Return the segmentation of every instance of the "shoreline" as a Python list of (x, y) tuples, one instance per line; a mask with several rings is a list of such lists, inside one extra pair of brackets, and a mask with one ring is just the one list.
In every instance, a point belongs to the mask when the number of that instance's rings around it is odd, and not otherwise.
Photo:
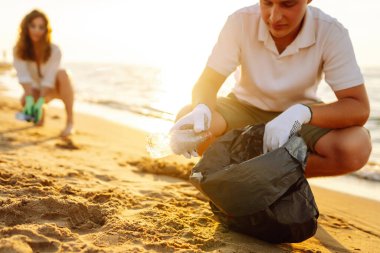
[(380, 202), (380, 182), (364, 179), (354, 175), (341, 175), (343, 176), (330, 177), (318, 178), (314, 178), (308, 179), (310, 185), (319, 187), (327, 190), (331, 190), (345, 194), (353, 196), (365, 198), (369, 200), (372, 200)]
[(20, 107), (16, 100), (0, 95), (0, 196), (0, 250), (19, 252), (46, 251), (55, 252), (254, 252), (376, 252), (380, 243), (379, 220), (380, 202), (370, 200), (312, 186), (313, 191), (320, 213), (318, 230), (315, 236), (301, 243), (273, 245), (229, 230), (216, 222), (205, 199), (186, 179), (195, 161), (189, 161), (179, 157), (172, 157), (156, 160), (149, 159), (145, 150), (145, 140), (146, 132), (89, 115), (79, 113), (75, 115), (77, 133), (68, 139), (62, 139), (57, 136), (65, 120), (62, 109), (48, 107), (45, 127), (34, 127), (25, 122), (16, 121), (13, 116)]
[[(130, 127), (151, 133), (159, 131), (163, 132), (169, 130), (172, 124), (172, 122), (168, 120), (164, 120), (159, 118), (154, 118), (142, 115), (137, 115), (131, 112), (108, 108), (105, 106), (75, 101), (74, 106), (74, 112), (83, 114), (90, 115), (101, 118), (105, 120), (111, 121), (117, 124), (121, 124)], [(7, 98), (17, 100), (19, 97), (15, 94), (21, 94), (22, 90), (18, 86), (11, 90), (8, 90), (9, 87), (5, 85), (3, 87), (0, 79), (0, 96), (7, 97)], [(55, 108), (61, 110), (65, 107), (63, 105), (60, 101), (54, 100), (49, 103), (49, 108)]]
[[(116, 124), (120, 124), (126, 127), (131, 128), (148, 133), (164, 133), (168, 131), (172, 125), (171, 121), (139, 115), (129, 112), (109, 108), (99, 105), (76, 102), (74, 111), (80, 114), (89, 115), (110, 121)], [(313, 178), (308, 180), (310, 184), (327, 189), (366, 198), (373, 200), (380, 201), (380, 181), (365, 179), (362, 175), (365, 173), (361, 173), (361, 175), (355, 175), (355, 174), (332, 177), (320, 178)], [(55, 100), (50, 103), (49, 107), (55, 110), (63, 110), (63, 104), (59, 101)], [(15, 93), (13, 91), (0, 95), (12, 100), (18, 99), (14, 96), (11, 96)], [(378, 163), (369, 161), (367, 165), (368, 167), (375, 166), (380, 167)], [(191, 160), (196, 162), (196, 158)], [(351, 187), (355, 184), (355, 188)]]

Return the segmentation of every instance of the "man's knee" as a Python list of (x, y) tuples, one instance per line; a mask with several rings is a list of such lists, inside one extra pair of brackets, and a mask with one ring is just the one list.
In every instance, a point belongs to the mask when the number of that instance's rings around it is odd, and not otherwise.
[(347, 136), (344, 138), (340, 138), (335, 141), (332, 148), (337, 166), (339, 170), (343, 170), (345, 174), (348, 173), (353, 172), (362, 168), (367, 162), (369, 158), (372, 148), (370, 137), (368, 132), (365, 128), (361, 128), (357, 127), (353, 132), (351, 136)]

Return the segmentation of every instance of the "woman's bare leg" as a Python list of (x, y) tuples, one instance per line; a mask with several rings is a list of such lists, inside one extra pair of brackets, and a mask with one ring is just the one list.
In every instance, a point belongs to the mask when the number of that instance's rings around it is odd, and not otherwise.
[(60, 70), (57, 74), (57, 89), (59, 97), (63, 102), (65, 107), (66, 115), (66, 125), (61, 134), (61, 136), (65, 137), (71, 134), (73, 130), (73, 126), (74, 122), (73, 115), (74, 93), (72, 83), (67, 72), (64, 70)]
[(55, 89), (48, 91), (45, 97), (46, 103), (56, 98), (60, 99), (64, 103), (66, 115), (66, 121), (65, 128), (62, 130), (61, 135), (62, 137), (66, 137), (72, 133), (73, 131), (74, 120), (73, 117), (74, 92), (73, 88), (72, 83), (66, 70), (59, 70), (57, 73), (56, 80)]

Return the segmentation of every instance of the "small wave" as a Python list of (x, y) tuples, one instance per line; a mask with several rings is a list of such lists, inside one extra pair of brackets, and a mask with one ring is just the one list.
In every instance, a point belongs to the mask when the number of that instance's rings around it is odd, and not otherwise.
[(366, 165), (360, 170), (351, 174), (354, 176), (372, 181), (380, 182), (380, 163), (370, 162)]
[(363, 69), (363, 73), (366, 79), (369, 78), (380, 78), (380, 68), (378, 67), (371, 67), (369, 68), (365, 68)]
[(91, 99), (87, 99), (83, 102), (92, 103), (94, 103), (100, 105), (120, 110), (126, 110), (133, 113), (144, 116), (148, 117), (152, 117), (166, 120), (171, 121), (173, 121), (174, 114), (160, 110), (147, 105), (130, 105), (122, 103), (117, 101), (111, 100), (101, 100)]

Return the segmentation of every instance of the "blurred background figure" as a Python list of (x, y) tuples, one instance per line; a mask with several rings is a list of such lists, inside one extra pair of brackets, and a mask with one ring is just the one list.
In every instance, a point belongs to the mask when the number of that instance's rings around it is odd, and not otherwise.
[(60, 69), (61, 57), (61, 52), (58, 46), (51, 42), (51, 34), (52, 30), (47, 17), (44, 13), (38, 10), (33, 10), (24, 17), (20, 26), (18, 39), (14, 49), (14, 60), (13, 64), (16, 70), (18, 80), (22, 87), (24, 92), (21, 98), (21, 102), (23, 106), (23, 113), (32, 118), (35, 124), (40, 126), (44, 124), (44, 105), (53, 99), (60, 99), (64, 103), (66, 114), (66, 124), (61, 133), (62, 138), (70, 135), (73, 131), (73, 110), (74, 94), (71, 81), (67, 73), (64, 69)]
[(6, 50), (3, 50), (2, 56), (2, 60), (0, 62), (0, 73), (4, 71), (6, 71), (12, 68), (12, 64), (8, 62), (7, 55), (7, 54)]

